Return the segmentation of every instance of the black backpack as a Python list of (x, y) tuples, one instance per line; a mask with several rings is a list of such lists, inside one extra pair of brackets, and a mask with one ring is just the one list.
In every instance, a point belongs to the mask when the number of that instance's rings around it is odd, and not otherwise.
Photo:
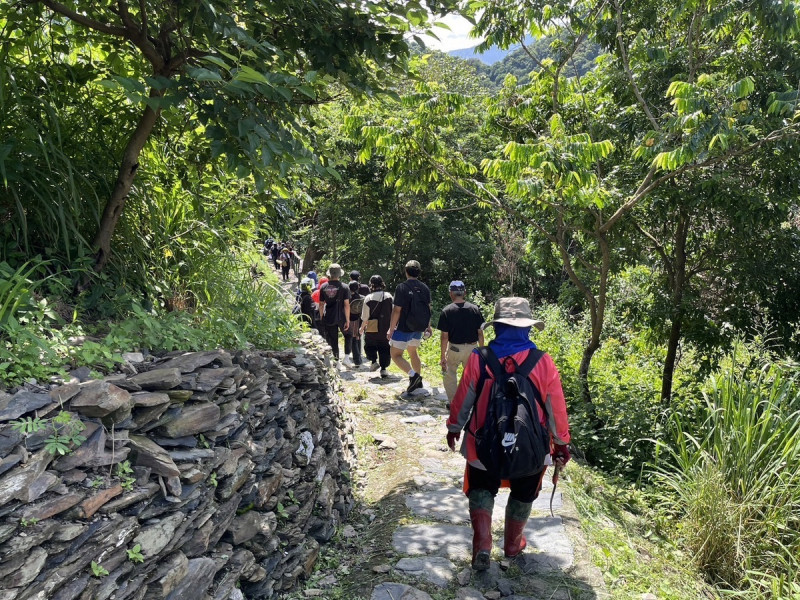
[[(525, 361), (512, 373), (508, 373), (488, 346), (478, 349), (483, 363), (489, 366), (494, 379), (484, 424), (480, 429), (475, 430), (477, 399), (471, 417), (478, 458), (489, 471), (499, 475), (501, 479), (514, 479), (532, 475), (541, 471), (544, 467), (545, 458), (550, 452), (550, 437), (548, 431), (542, 424), (533, 403), (537, 402), (546, 416), (546, 410), (539, 391), (529, 379), (529, 375), (544, 353), (538, 350), (531, 349)], [(487, 377), (482, 367), (477, 392), (478, 398)]]
[(351, 297), (350, 304), (350, 312), (351, 320), (356, 320), (356, 318), (360, 317), (362, 311), (364, 299), (360, 295), (356, 298)]
[(431, 316), (430, 303), (424, 297), (424, 290), (421, 283), (417, 282), (415, 286), (405, 281), (405, 285), (409, 287), (412, 293), (412, 297), (405, 320), (406, 327), (413, 332), (420, 332), (425, 331), (430, 323)]

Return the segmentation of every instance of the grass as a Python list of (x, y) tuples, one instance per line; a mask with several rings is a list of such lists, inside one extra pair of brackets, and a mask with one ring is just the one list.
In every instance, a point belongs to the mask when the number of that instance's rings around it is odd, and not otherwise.
[(758, 372), (730, 370), (713, 379), (705, 398), (705, 419), (700, 426), (675, 414), (671, 422), (671, 442), (659, 443), (661, 454), (653, 469), (656, 484), (664, 491), (659, 498), (663, 511), (675, 520), (674, 535), (684, 544), (693, 560), (710, 581), (743, 597), (756, 600), (798, 597), (792, 586), (800, 586), (800, 408), (800, 390), (797, 379), (798, 367), (771, 365)]
[(660, 600), (697, 600), (701, 598), (715, 599), (719, 597), (712, 587), (704, 583), (701, 576), (686, 554), (655, 532), (653, 525), (653, 516), (642, 493), (631, 486), (572, 462), (568, 470), (570, 481), (565, 487), (579, 514), (581, 526), (592, 554), (593, 561), (601, 570), (611, 598), (615, 600), (641, 600), (643, 594), (652, 593)]

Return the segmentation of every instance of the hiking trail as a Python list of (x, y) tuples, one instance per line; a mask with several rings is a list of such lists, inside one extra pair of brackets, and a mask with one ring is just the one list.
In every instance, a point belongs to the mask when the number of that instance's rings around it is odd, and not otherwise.
[[(563, 472), (553, 499), (554, 518), (550, 514), (552, 468), (547, 474), (525, 530), (528, 546), (520, 557), (505, 560), (502, 550), (504, 513), (509, 491), (502, 488), (496, 498), (493, 514), (493, 549), (490, 570), (475, 573), (470, 566), (472, 537), (467, 499), (462, 490), (465, 461), (459, 452), (450, 452), (445, 443), (446, 398), (438, 372), (431, 376), (430, 365), (425, 370), (425, 387), (406, 395), (407, 378), (393, 366), (389, 378), (382, 379), (376, 371), (330, 366), (337, 371), (348, 410), (354, 420), (359, 448), (359, 460), (354, 478), (360, 503), (342, 529), (339, 560), (320, 560), (319, 569), (303, 591), (290, 594), (289, 598), (308, 597), (383, 600), (494, 600), (590, 600), (608, 597), (600, 571), (592, 565), (575, 508), (562, 493), (569, 480), (569, 465)], [(290, 294), (293, 287), (286, 283), (282, 285)]]

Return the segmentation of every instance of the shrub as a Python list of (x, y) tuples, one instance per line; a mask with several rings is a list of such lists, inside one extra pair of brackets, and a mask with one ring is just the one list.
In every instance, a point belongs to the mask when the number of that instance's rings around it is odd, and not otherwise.
[(756, 373), (727, 371), (711, 380), (710, 387), (704, 396), (706, 417), (700, 428), (676, 414), (669, 421), (669, 441), (658, 442), (659, 455), (650, 469), (662, 492), (659, 497), (661, 506), (678, 521), (678, 533), (700, 567), (712, 581), (734, 589), (741, 588), (752, 598), (782, 596), (787, 585), (800, 583), (800, 514), (797, 509), (800, 504), (800, 390), (797, 383), (798, 368), (774, 365)]

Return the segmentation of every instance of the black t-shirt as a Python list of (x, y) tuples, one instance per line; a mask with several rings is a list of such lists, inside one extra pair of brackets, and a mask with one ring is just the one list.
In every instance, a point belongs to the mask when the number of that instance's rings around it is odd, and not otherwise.
[(471, 344), (478, 342), (478, 330), (484, 322), (480, 309), (475, 305), (469, 302), (458, 303), (454, 302), (442, 309), (437, 328), (441, 331), (448, 333), (448, 341), (453, 344)]
[(325, 313), (323, 318), (323, 322), (328, 325), (337, 325), (342, 326), (345, 324), (344, 301), (350, 299), (351, 295), (348, 287), (338, 280), (331, 280), (322, 286), (320, 290), (320, 302), (325, 302)]
[(416, 279), (410, 279), (398, 285), (395, 291), (393, 302), (394, 306), (399, 306), (402, 310), (397, 327), (399, 331), (407, 333), (413, 331), (406, 326), (406, 320), (413, 297), (415, 288), (421, 292), (421, 300), (429, 305), (431, 301), (430, 291), (427, 285)]
[(313, 302), (309, 293), (304, 291), (301, 295), (300, 304), (300, 310), (301, 314), (305, 317), (305, 321), (311, 325), (314, 321), (314, 307)]

